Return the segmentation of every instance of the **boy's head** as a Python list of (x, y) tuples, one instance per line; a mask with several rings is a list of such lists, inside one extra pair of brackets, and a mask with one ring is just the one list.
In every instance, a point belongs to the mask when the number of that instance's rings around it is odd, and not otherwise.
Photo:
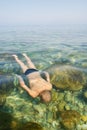
[(45, 91), (43, 91), (40, 95), (41, 100), (46, 103), (50, 102), (52, 97), (51, 92), (47, 90)]

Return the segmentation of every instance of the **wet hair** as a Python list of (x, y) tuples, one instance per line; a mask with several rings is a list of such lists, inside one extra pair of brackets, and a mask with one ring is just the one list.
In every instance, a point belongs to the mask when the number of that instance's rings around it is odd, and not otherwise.
[(52, 97), (51, 92), (47, 90), (45, 91), (43, 91), (40, 95), (41, 100), (46, 103), (50, 102)]

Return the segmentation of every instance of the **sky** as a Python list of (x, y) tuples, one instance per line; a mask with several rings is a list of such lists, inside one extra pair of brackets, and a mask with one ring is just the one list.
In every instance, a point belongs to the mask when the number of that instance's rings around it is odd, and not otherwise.
[(0, 25), (14, 25), (18, 24), (20, 25), (25, 24), (23, 25), (35, 24), (33, 25), (40, 24), (87, 24), (87, 0), (0, 0)]

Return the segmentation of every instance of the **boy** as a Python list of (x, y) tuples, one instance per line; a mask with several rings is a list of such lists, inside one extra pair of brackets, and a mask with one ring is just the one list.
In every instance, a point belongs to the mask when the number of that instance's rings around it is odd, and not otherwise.
[(29, 81), (29, 86), (31, 87), (26, 86), (24, 82), (22, 77), (21, 76), (17, 76), (19, 80), (20, 86), (25, 90), (29, 93), (28, 94), (34, 98), (36, 98), (38, 95), (45, 103), (46, 101), (46, 103), (51, 101), (51, 94), (52, 84), (50, 82), (50, 78), (48, 73), (47, 72), (43, 72), (46, 78), (46, 80), (41, 77), (40, 72), (36, 69), (35, 65), (34, 65), (29, 57), (25, 54), (22, 55), (26, 58), (26, 59), (29, 67), (28, 67), (20, 60), (19, 59), (17, 55), (13, 55), (13, 56), (18, 64), (21, 66), (23, 72), (27, 77)]

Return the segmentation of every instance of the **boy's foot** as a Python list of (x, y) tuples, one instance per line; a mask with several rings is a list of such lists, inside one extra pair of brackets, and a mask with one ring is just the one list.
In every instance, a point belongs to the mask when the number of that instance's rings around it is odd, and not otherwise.
[(19, 57), (18, 56), (14, 54), (15, 55), (11, 55), (15, 58)]
[(22, 55), (26, 57), (27, 56), (24, 52)]

